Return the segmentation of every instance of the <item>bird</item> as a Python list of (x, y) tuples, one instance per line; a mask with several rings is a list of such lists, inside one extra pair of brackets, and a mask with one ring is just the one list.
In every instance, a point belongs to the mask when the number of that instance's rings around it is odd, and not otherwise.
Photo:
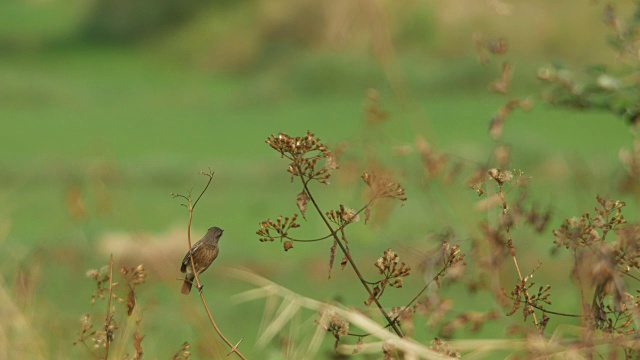
[(198, 275), (205, 271), (217, 257), (219, 252), (218, 242), (224, 231), (218, 227), (210, 227), (203, 238), (194, 244), (189, 253), (188, 251), (182, 261), (180, 271), (185, 274), (181, 292), (186, 295), (190, 293), (195, 276), (191, 262), (191, 255), (193, 255), (193, 264)]

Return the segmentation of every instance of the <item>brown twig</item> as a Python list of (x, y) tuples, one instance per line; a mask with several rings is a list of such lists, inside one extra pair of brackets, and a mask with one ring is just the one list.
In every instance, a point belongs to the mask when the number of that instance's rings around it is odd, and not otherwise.
[(211, 323), (219, 337), (231, 348), (231, 352), (229, 354), (234, 353), (241, 359), (246, 359), (244, 355), (237, 348), (242, 341), (242, 338), (235, 346), (227, 339), (219, 328), (212, 315), (205, 298), (202, 290), (203, 288), (199, 279), (198, 273), (195, 269), (194, 258), (192, 253), (191, 230), (194, 209), (197, 204), (209, 187), (213, 179), (214, 172), (210, 170), (206, 173), (201, 171), (201, 173), (209, 178), (205, 187), (195, 201), (192, 200), (190, 191), (188, 196), (173, 194), (174, 197), (181, 197), (187, 200), (188, 204), (183, 204), (188, 210), (189, 214), (187, 232), (187, 239), (192, 271), (195, 276), (195, 282), (198, 288), (200, 297), (206, 312)]
[(428, 282), (427, 283), (417, 294), (402, 310), (398, 312), (398, 315), (394, 317), (394, 322), (398, 320), (401, 316), (427, 289), (434, 281), (434, 279), (436, 279), (444, 275), (445, 271), (449, 268), (446, 265)]
[[(519, 283), (522, 284), (522, 291), (525, 298), (525, 306), (528, 307), (531, 313), (536, 329), (541, 330), (540, 324), (535, 313), (531, 308), (536, 308), (533, 304), (531, 297), (525, 284), (526, 282), (525, 278), (523, 277), (517, 260), (515, 246), (511, 235), (510, 226), (506, 220), (504, 226), (507, 237), (507, 245), (518, 276)], [(498, 195), (502, 203), (502, 216), (507, 217), (508, 205), (503, 190), (503, 182), (498, 181), (499, 190)]]
[(105, 330), (105, 360), (108, 359), (110, 343), (112, 338), (111, 321), (111, 302), (113, 291), (113, 253), (110, 257), (109, 272), (110, 272), (109, 277), (109, 292), (107, 302), (107, 309), (104, 328)]
[[(304, 190), (314, 206), (319, 215), (333, 236), (334, 239), (349, 262), (360, 281), (375, 303), (381, 313), (397, 335), (400, 337), (404, 336), (394, 319), (391, 318), (372, 291), (367, 281), (365, 280), (355, 262), (351, 256), (350, 253), (340, 239), (323, 213), (309, 189), (307, 183), (303, 177), (300, 177)], [(298, 165), (298, 172), (302, 174), (302, 170)]]

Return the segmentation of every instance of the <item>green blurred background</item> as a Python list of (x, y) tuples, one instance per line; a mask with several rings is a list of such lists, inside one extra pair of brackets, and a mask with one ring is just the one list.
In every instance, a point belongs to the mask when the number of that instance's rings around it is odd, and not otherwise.
[[(473, 36), (508, 39), (509, 51), (504, 58), (516, 66), (511, 95), (532, 98), (536, 104), (530, 112), (516, 112), (508, 121), (503, 142), (513, 147), (512, 166), (532, 177), (531, 197), (540, 204), (551, 204), (554, 228), (564, 219), (593, 209), (596, 195), (627, 200), (631, 220), (639, 210), (628, 194), (619, 194), (616, 183), (624, 172), (617, 151), (631, 146), (631, 135), (624, 121), (604, 113), (583, 113), (555, 109), (536, 98), (541, 88), (535, 77), (537, 68), (556, 61), (577, 69), (589, 63), (615, 61), (604, 40), (608, 29), (600, 22), (602, 4), (586, 1), (313, 1), (259, 0), (221, 1), (193, 0), (5, 0), (0, 2), (0, 231), (0, 358), (88, 358), (86, 349), (73, 344), (84, 313), (100, 314), (103, 304), (89, 305), (95, 284), (85, 276), (86, 270), (104, 266), (113, 252), (116, 266), (147, 265), (148, 281), (137, 290), (143, 314), (144, 349), (146, 358), (169, 358), (186, 340), (192, 344), (195, 359), (226, 352), (208, 326), (197, 297), (179, 295), (179, 263), (185, 251), (187, 211), (169, 193), (197, 192), (206, 181), (198, 172), (210, 168), (216, 172), (212, 188), (203, 198), (194, 216), (194, 238), (199, 238), (210, 225), (225, 228), (220, 257), (204, 276), (205, 292), (220, 326), (232, 341), (244, 337), (242, 348), (250, 358), (286, 358), (277, 340), (265, 350), (254, 347), (263, 313), (263, 302), (235, 303), (229, 296), (253, 287), (230, 277), (225, 268), (247, 268), (304, 295), (358, 305), (366, 298), (349, 268), (326, 280), (330, 244), (302, 244), (285, 254), (278, 243), (260, 244), (255, 234), (259, 221), (296, 212), (297, 185), (290, 183), (285, 162), (263, 142), (270, 134), (282, 131), (295, 136), (311, 130), (331, 147), (345, 146), (344, 166), (329, 187), (316, 188), (323, 207), (361, 206), (363, 187), (357, 180), (371, 143), (382, 164), (394, 170), (405, 186), (409, 200), (390, 214), (385, 223), (354, 226), (351, 246), (365, 269), (388, 247), (426, 251), (435, 245), (426, 241), (427, 235), (453, 227), (463, 240), (477, 234), (477, 221), (488, 215), (473, 212), (476, 194), (464, 186), (464, 179), (453, 185), (425, 183), (416, 151), (398, 156), (398, 146), (411, 149), (418, 134), (439, 149), (472, 164), (486, 164), (495, 145), (486, 133), (491, 117), (506, 98), (487, 92), (487, 85), (499, 75), (499, 59), (483, 65), (478, 61)], [(528, 265), (544, 260), (541, 278), (563, 269), (567, 276), (546, 279), (559, 287), (570, 281), (565, 258), (547, 256), (553, 240), (550, 230), (534, 242), (525, 240), (535, 236), (522, 229), (522, 245), (532, 257), (521, 260)], [(363, 121), (368, 89), (375, 89), (390, 120), (370, 130)], [(389, 306), (405, 304), (421, 286), (419, 275), (385, 301)], [(487, 310), (495, 306), (488, 298), (463, 297), (456, 304), (459, 309)], [(501, 337), (505, 325), (522, 319), (506, 318), (469, 337)], [(299, 235), (313, 237), (323, 230), (312, 216)], [(558, 311), (575, 309), (576, 302), (569, 297), (557, 301)], [(333, 353), (329, 338), (320, 357)], [(421, 327), (425, 340), (435, 336), (432, 330)], [(456, 297), (463, 289), (445, 289)], [(313, 323), (305, 323), (304, 331), (312, 331)]]

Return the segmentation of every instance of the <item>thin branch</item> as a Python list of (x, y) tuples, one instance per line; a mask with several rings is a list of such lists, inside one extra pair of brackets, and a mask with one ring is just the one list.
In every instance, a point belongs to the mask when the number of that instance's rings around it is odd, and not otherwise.
[(337, 233), (338, 231), (342, 231), (346, 226), (350, 224), (351, 223), (345, 223), (345, 224), (339, 227), (327, 235), (319, 238), (309, 239), (298, 239), (292, 238), (287, 235), (283, 236), (280, 237), (282, 237), (295, 242), (315, 242), (324, 240), (330, 238), (334, 237)]
[[(569, 314), (552, 311), (546, 309), (540, 306), (530, 303), (528, 305), (537, 309), (544, 312), (544, 313), (561, 316), (568, 317), (582, 318), (582, 315)], [(506, 297), (510, 299), (512, 299), (511, 300), (526, 304), (526, 302), (519, 299), (515, 299), (509, 296)]]
[(113, 291), (113, 254), (111, 254), (110, 259), (109, 272), (110, 270), (109, 281), (109, 292), (107, 302), (107, 309), (104, 328), (105, 330), (105, 360), (108, 359), (110, 345), (112, 336), (110, 327), (111, 323), (111, 302)]
[(400, 311), (396, 317), (394, 317), (394, 322), (417, 300), (427, 289), (434, 281), (434, 279), (438, 278), (443, 275), (446, 270), (447, 270), (447, 266), (445, 265), (421, 290), (404, 308)]
[[(507, 245), (513, 261), (516, 270), (518, 275), (518, 279), (522, 286), (522, 291), (526, 299), (525, 306), (534, 307), (532, 304), (531, 297), (526, 286), (526, 284), (521, 272), (515, 253), (515, 246), (514, 246), (510, 230), (510, 226), (505, 224), (504, 228), (507, 235)], [(503, 212), (502, 217), (506, 216), (506, 212), (508, 208), (506, 200), (504, 196), (503, 188), (503, 184), (499, 181), (499, 190), (498, 194), (502, 202)], [(537, 317), (534, 311), (532, 311), (531, 314), (533, 318), (536, 328), (539, 329)]]
[(625, 275), (637, 281), (640, 281), (640, 278), (637, 277), (621, 270), (619, 269), (616, 270), (619, 272), (623, 275)]
[(219, 336), (231, 349), (231, 353), (235, 353), (240, 359), (247, 360), (237, 347), (242, 341), (242, 338), (235, 346), (227, 339), (219, 328), (212, 315), (204, 296), (202, 284), (199, 279), (198, 273), (195, 269), (194, 259), (192, 250), (191, 233), (191, 228), (193, 217), (193, 212), (197, 204), (209, 187), (213, 179), (214, 172), (210, 170), (208, 173), (202, 172), (201, 173), (209, 178), (205, 187), (197, 198), (195, 202), (192, 201), (191, 192), (189, 192), (189, 196), (186, 198), (189, 204), (188, 207), (189, 214), (187, 230), (187, 234), (188, 248), (191, 265), (191, 267), (203, 306), (212, 325)]
[[(316, 210), (325, 224), (331, 232), (336, 242), (352, 267), (357, 276), (363, 285), (388, 323), (399, 337), (403, 337), (403, 333), (396, 323), (384, 309), (379, 301), (362, 275), (354, 260), (351, 256), (349, 251), (345, 247), (345, 246), (336, 234), (336, 231), (332, 228), (331, 223), (327, 220), (309, 189), (307, 184), (301, 176), (301, 180), (304, 190), (313, 204)], [(302, 169), (298, 165), (298, 173), (302, 174), (303, 173)]]
[(213, 172), (210, 168), (208, 173), (201, 171), (200, 174), (207, 176), (209, 179), (206, 185), (194, 203), (191, 209), (193, 210), (201, 198), (207, 190), (211, 183), (213, 179), (214, 172)]

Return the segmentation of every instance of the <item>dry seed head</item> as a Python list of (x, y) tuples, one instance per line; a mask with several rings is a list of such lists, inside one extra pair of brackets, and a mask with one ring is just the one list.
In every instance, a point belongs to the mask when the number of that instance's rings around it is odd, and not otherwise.
[(582, 223), (583, 223), (582, 220), (584, 219), (576, 217), (571, 217), (573, 218), (567, 219), (567, 224), (568, 224), (570, 228), (576, 228), (581, 227)]
[(339, 166), (337, 163), (336, 156), (331, 153), (326, 153), (328, 154), (324, 157), (327, 157), (327, 161), (325, 167), (327, 169), (331, 170), (335, 170), (339, 168)]
[(362, 177), (363, 181), (370, 187), (372, 186), (372, 182), (373, 178), (372, 175), (366, 172), (362, 174)]
[(143, 264), (139, 264), (135, 269), (134, 268), (131, 276), (130, 283), (134, 285), (138, 285), (144, 283), (146, 279), (146, 273), (145, 268)]
[(92, 278), (96, 278), (98, 275), (99, 274), (97, 270), (93, 269), (91, 269), (86, 272), (86, 276)]
[(342, 212), (342, 220), (347, 223), (354, 223), (359, 221), (360, 220), (359, 216), (355, 210), (350, 208), (348, 208)]
[(348, 335), (349, 331), (349, 323), (343, 318), (338, 315), (334, 310), (330, 309), (321, 310), (320, 319), (316, 321), (318, 325), (327, 331), (333, 333), (336, 337)]
[(393, 252), (390, 248), (386, 250), (384, 254), (386, 262), (387, 261), (391, 261), (395, 260), (398, 256), (397, 253)]
[(539, 79), (545, 81), (553, 81), (556, 79), (556, 75), (555, 71), (549, 68), (540, 68), (537, 73), (538, 80)]
[(381, 257), (377, 259), (374, 265), (378, 268), (381, 274), (384, 272), (384, 259)]
[(510, 171), (504, 171), (494, 168), (488, 170), (488, 175), (500, 184), (507, 183), (513, 180), (513, 173)]

